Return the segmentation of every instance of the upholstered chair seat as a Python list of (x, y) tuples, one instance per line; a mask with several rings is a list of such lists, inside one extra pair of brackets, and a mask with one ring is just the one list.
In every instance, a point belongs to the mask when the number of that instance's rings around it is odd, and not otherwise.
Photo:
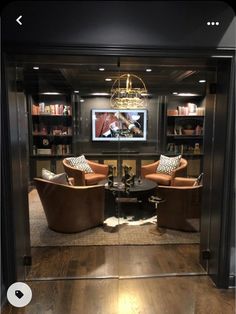
[(158, 183), (160, 185), (167, 185), (167, 186), (171, 185), (172, 176), (167, 174), (157, 173), (150, 173), (152, 174), (147, 174), (145, 177), (145, 179), (148, 179)]
[(88, 165), (92, 170), (92, 172), (86, 173), (85, 171), (78, 169), (70, 164), (67, 158), (65, 158), (64, 160), (63, 158), (63, 163), (64, 169), (68, 176), (74, 178), (74, 185), (79, 186), (89, 185), (93, 185), (97, 184), (101, 181), (106, 179), (108, 174), (108, 165), (102, 164), (88, 160), (86, 160)]
[(165, 173), (161, 173), (157, 172), (157, 169), (159, 165), (160, 161), (160, 160), (157, 161), (153, 163), (147, 165), (143, 165), (141, 168), (141, 174), (142, 178), (148, 179), (153, 181), (160, 185), (168, 186), (173, 185), (174, 178), (177, 176), (182, 176), (186, 175), (187, 163), (188, 165), (187, 160), (186, 160), (182, 158), (180, 160), (179, 166), (175, 169), (169, 174)]

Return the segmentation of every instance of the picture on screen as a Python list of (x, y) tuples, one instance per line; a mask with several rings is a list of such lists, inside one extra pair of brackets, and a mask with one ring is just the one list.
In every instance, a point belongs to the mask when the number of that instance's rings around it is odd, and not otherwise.
[(104, 110), (98, 109), (100, 110), (92, 109), (92, 141), (115, 141), (119, 140), (124, 141), (142, 141), (146, 140), (147, 116), (147, 110), (108, 110), (104, 109)]

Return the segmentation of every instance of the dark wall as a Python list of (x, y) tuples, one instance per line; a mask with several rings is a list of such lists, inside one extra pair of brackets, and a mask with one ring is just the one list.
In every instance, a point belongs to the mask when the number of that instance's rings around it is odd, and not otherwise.
[[(235, 14), (230, 6), (222, 1), (57, 1), (17, 1), (9, 4), (2, 13), (2, 32), (3, 40), (13, 43), (20, 42), (37, 45), (48, 44), (53, 45), (57, 44), (62, 45), (122, 46), (157, 47), (186, 48), (197, 47), (235, 47), (235, 30), (232, 23)], [(219, 26), (207, 26), (207, 21), (219, 21)], [(17, 24), (15, 19), (22, 14), (22, 25)]]

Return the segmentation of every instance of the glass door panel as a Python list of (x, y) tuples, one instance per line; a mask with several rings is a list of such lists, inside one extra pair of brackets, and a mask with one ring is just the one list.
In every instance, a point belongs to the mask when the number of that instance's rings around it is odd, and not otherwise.
[[(159, 199), (163, 198), (161, 191), (153, 180), (145, 179), (146, 167), (160, 159), (161, 154), (171, 157), (176, 152), (170, 152), (170, 137), (168, 137), (169, 120), (178, 119), (167, 116), (167, 110), (173, 109), (178, 99), (171, 103), (169, 95), (173, 87), (166, 83), (173, 72), (177, 70), (181, 62), (161, 66), (161, 61), (156, 58), (150, 59), (142, 57), (80, 56), (68, 58), (66, 62), (58, 56), (57, 62), (53, 62), (53, 56), (40, 56), (41, 61), (36, 63), (34, 58), (21, 58), (22, 76), (22, 84), (28, 108), (28, 142), (30, 178), (29, 206), (32, 254), (36, 261), (48, 257), (49, 265), (47, 273), (37, 269), (37, 265), (33, 263), (28, 278), (47, 277), (93, 277), (146, 276), (179, 272), (189, 272), (198, 258), (198, 246), (199, 234), (188, 235), (179, 230), (171, 230), (164, 228), (161, 236), (158, 227)], [(94, 191), (87, 200), (92, 203), (87, 210), (90, 214), (88, 219), (84, 216), (82, 220), (84, 224), (83, 230), (71, 230), (65, 235), (50, 225), (42, 205), (42, 199), (46, 194), (39, 195), (33, 178), (42, 176), (43, 168), (58, 176), (66, 170), (62, 160), (81, 157), (83, 155), (93, 172), (87, 169), (86, 182), (85, 177), (77, 176), (71, 172), (67, 173), (72, 184), (76, 181), (76, 185), (91, 185)], [(124, 74), (133, 74), (141, 78), (147, 90), (145, 108), (130, 108), (114, 109), (111, 100), (114, 89), (113, 84)], [(96, 184), (105, 186), (104, 208), (102, 214), (93, 215), (101, 206), (101, 193), (96, 193)], [(192, 164), (188, 174), (196, 174), (198, 165)], [(74, 201), (69, 197), (65, 199), (65, 209)], [(79, 207), (85, 196), (81, 195), (76, 201)], [(135, 81), (129, 81), (128, 87), (136, 88)], [(144, 71), (148, 63), (152, 71)], [(164, 70), (162, 79), (159, 71), (163, 66)], [(65, 268), (62, 263), (64, 256), (68, 257), (65, 261)], [(188, 257), (188, 262), (182, 257), (186, 253)], [(94, 178), (97, 173), (101, 175), (98, 180)], [(183, 248), (183, 243), (189, 243), (188, 247)], [(68, 218), (68, 214), (64, 214), (64, 222)], [(128, 97), (134, 97), (131, 92)]]

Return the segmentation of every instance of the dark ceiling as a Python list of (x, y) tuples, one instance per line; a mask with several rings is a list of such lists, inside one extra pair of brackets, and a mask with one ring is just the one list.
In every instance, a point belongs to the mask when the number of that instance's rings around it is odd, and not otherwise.
[[(157, 94), (164, 95), (172, 94), (174, 92), (189, 92), (204, 95), (206, 88), (206, 84), (199, 83), (199, 80), (204, 79), (208, 82), (209, 78), (214, 78), (215, 64), (204, 59), (174, 58), (119, 57), (105, 56), (86, 56), (65, 58), (59, 56), (54, 58), (50, 57), (45, 57), (35, 60), (27, 59), (23, 61), (22, 65), (24, 69), (24, 87), (29, 92), (38, 93), (48, 91), (52, 91), (66, 93), (70, 93), (75, 90), (79, 90), (81, 96), (86, 96), (95, 92), (104, 92), (109, 93), (114, 81), (122, 74), (129, 73), (134, 74), (142, 78), (146, 85), (148, 92), (153, 95)], [(40, 70), (34, 70), (32, 66), (38, 66)], [(152, 72), (146, 72), (146, 68), (151, 68)], [(105, 81), (106, 78), (112, 78), (110, 82)], [(99, 71), (100, 66), (104, 68), (104, 71)]]

